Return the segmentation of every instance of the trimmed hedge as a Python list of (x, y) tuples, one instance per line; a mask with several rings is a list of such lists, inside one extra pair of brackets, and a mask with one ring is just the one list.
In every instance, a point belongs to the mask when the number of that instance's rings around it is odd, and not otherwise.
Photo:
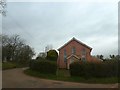
[(42, 61), (32, 60), (30, 63), (30, 69), (37, 71), (39, 71), (41, 73), (56, 74), (57, 68), (57, 64), (55, 62), (47, 61)]
[(120, 67), (120, 62), (119, 65), (118, 64), (118, 62), (116, 61), (107, 61), (109, 62), (94, 63), (83, 63), (75, 62), (71, 64), (70, 65), (70, 72), (71, 76), (78, 76), (87, 78), (92, 77), (117, 77), (119, 75), (120, 76), (118, 72), (118, 66), (119, 66), (119, 69)]
[(51, 61), (57, 61), (58, 55), (57, 51), (55, 50), (50, 50), (47, 52), (47, 57), (45, 58)]

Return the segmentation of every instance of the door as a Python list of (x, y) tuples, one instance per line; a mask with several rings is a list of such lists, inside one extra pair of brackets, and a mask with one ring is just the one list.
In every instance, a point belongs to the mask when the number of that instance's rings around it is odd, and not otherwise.
[(67, 63), (67, 69), (70, 69), (70, 65), (73, 61), (74, 63), (74, 58), (70, 58)]

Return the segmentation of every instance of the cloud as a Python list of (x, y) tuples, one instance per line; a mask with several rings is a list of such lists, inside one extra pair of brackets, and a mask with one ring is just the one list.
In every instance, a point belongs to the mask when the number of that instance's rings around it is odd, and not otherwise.
[(65, 2), (45, 2), (39, 2), (41, 3), (34, 2), (30, 3), (30, 2), (12, 2), (8, 3), (7, 10), (8, 12), (6, 17), (3, 17), (3, 33), (12, 34), (18, 34), (25, 39), (26, 39), (27, 43), (33, 47), (37, 53), (44, 51), (45, 46), (48, 44), (52, 44), (55, 49), (57, 49), (73, 37), (75, 37), (79, 40), (93, 47), (93, 51), (92, 54), (105, 54), (106, 56), (111, 53), (112, 54), (116, 54), (117, 52), (117, 38), (118, 34), (117, 27), (118, 26), (117, 21), (117, 14), (118, 16), (117, 8), (117, 4), (115, 3), (94, 3), (96, 2), (90, 3), (79, 3), (73, 2), (75, 3)]

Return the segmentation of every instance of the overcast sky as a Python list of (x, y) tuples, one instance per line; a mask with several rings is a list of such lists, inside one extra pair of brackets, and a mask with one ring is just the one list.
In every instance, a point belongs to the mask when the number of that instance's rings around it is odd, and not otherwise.
[(117, 54), (118, 50), (118, 3), (108, 2), (101, 2), (103, 3), (93, 2), (86, 3), (84, 2), (11, 2), (7, 3), (7, 16), (3, 18), (2, 24), (3, 26), (3, 33), (11, 35), (14, 34), (19, 34), (22, 38), (26, 40), (26, 43), (30, 45), (35, 50), (36, 54), (36, 56), (39, 52), (43, 52), (45, 48), (45, 46), (50, 45), (52, 45), (54, 49), (58, 50), (57, 49), (74, 37), (84, 43), (93, 48), (92, 53), (92, 55), (102, 54), (106, 56), (110, 54)]

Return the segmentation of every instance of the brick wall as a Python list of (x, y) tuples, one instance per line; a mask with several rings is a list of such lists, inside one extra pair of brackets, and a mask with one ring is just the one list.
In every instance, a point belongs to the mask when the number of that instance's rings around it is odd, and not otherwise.
[(81, 58), (81, 56), (82, 52), (81, 52), (84, 47), (86, 51), (86, 59), (87, 61), (91, 61), (92, 60), (91, 53), (91, 49), (90, 49), (83, 45), (78, 42), (77, 42), (74, 40), (72, 40), (72, 41), (59, 50), (58, 64), (59, 68), (66, 68), (66, 63), (64, 61), (64, 51), (66, 48), (66, 52), (67, 56), (71, 55), (72, 53), (72, 47), (75, 47), (76, 49), (76, 54), (74, 54), (80, 58)]

